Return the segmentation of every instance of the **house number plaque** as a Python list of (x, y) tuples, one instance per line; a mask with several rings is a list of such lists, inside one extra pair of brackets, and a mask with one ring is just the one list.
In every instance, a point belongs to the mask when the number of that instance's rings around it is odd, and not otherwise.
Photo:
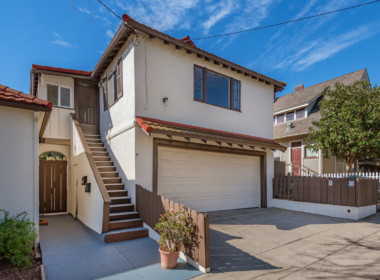
[(328, 186), (333, 186), (333, 180), (328, 180)]
[(354, 181), (349, 181), (348, 184), (349, 187), (354, 187), (355, 185)]

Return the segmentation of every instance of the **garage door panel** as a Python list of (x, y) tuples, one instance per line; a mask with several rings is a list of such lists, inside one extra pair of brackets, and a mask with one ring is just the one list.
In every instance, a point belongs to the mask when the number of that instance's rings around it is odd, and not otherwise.
[(260, 161), (258, 157), (212, 152), (164, 147), (159, 147), (158, 152), (158, 192), (160, 195), (198, 211), (212, 211), (226, 209), (232, 209), (252, 207), (259, 207), (260, 203)]

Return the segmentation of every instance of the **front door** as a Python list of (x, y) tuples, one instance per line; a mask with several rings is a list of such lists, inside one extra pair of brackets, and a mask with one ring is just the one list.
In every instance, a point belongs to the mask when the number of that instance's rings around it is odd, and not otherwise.
[(99, 108), (98, 103), (99, 98), (98, 97), (98, 87), (94, 84), (88, 83), (86, 82), (76, 81), (75, 89), (76, 101), (76, 113), (78, 121), (81, 125), (82, 129), (85, 134), (98, 134), (98, 113), (99, 115), (98, 108)]
[(46, 213), (52, 213), (67, 212), (67, 161), (50, 160), (40, 159), (39, 163), (39, 212), (43, 214)]
[(301, 174), (302, 156), (302, 142), (295, 142), (291, 144), (291, 156), (292, 168), (292, 172), (294, 176), (300, 176)]

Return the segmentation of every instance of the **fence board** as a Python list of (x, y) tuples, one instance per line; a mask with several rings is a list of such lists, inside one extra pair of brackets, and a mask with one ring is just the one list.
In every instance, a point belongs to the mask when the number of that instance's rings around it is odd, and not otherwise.
[(341, 190), (340, 192), (341, 186), (341, 180), (336, 178), (333, 179), (334, 189), (334, 193), (333, 204), (336, 205), (341, 205)]
[[(160, 216), (168, 210), (173, 209), (178, 212), (182, 205), (159, 196), (149, 191), (138, 185), (136, 185), (136, 209), (138, 209), (140, 218), (149, 226), (154, 229), (155, 225), (158, 221)], [(195, 237), (196, 239), (196, 246), (184, 248), (180, 248), (185, 254), (205, 268), (210, 268), (210, 257), (209, 234), (209, 216), (206, 214), (199, 214), (194, 210), (185, 207), (185, 212), (190, 216), (191, 216), (196, 227)]]
[(328, 202), (328, 182), (326, 178), (321, 178), (320, 183), (320, 203), (325, 204), (329, 203)]
[(347, 206), (348, 204), (348, 196), (347, 198), (348, 192), (348, 188), (349, 180), (345, 178), (342, 178), (340, 182), (341, 182), (340, 195), (340, 204), (344, 206)]
[[(328, 204), (334, 204), (334, 182), (333, 178), (328, 178), (328, 183), (327, 181), (328, 187)], [(333, 184), (328, 184), (331, 183)]]
[(357, 179), (356, 178), (354, 187), (348, 187), (347, 198), (347, 205), (350, 206), (355, 206), (356, 198), (356, 193), (357, 185), (359, 180)]

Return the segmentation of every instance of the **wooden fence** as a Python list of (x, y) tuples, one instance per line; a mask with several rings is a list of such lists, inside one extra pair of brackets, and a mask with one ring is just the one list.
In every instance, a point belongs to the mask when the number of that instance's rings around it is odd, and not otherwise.
[[(143, 188), (142, 186), (136, 184), (136, 207), (140, 217), (149, 226), (153, 229), (158, 221), (159, 221), (160, 215), (171, 209), (178, 211), (182, 205), (169, 200)], [(181, 248), (182, 252), (206, 269), (210, 267), (210, 258), (209, 235), (209, 215), (207, 214), (198, 213), (194, 210), (186, 208), (186, 211), (191, 217), (196, 226), (196, 246), (189, 248)]]
[(273, 180), (273, 198), (297, 201), (347, 206), (359, 207), (377, 204), (377, 194), (378, 182), (376, 179), (358, 178), (330, 178), (301, 176), (276, 176)]

